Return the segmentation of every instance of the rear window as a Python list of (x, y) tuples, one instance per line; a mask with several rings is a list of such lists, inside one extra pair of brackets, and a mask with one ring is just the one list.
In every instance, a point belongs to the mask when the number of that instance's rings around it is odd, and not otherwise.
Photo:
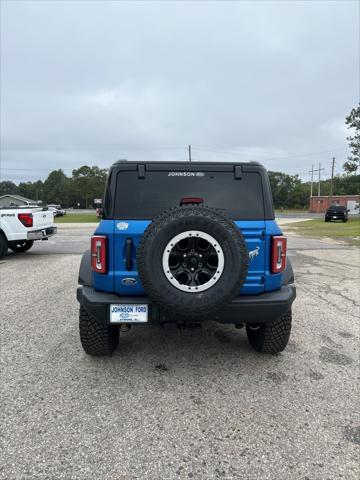
[(180, 201), (185, 197), (201, 197), (205, 205), (222, 209), (233, 219), (255, 220), (264, 219), (264, 208), (261, 175), (257, 173), (243, 173), (242, 179), (234, 179), (234, 172), (180, 172), (158, 171), (147, 171), (144, 178), (138, 178), (138, 171), (120, 171), (117, 176), (114, 212), (114, 219), (135, 219), (152, 220), (165, 209), (180, 205)]

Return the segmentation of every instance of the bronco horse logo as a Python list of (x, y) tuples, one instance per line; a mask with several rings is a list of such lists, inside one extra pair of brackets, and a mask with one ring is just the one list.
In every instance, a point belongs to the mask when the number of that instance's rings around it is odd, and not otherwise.
[(249, 252), (249, 259), (252, 260), (253, 260), (253, 258), (259, 255), (259, 251), (260, 249), (258, 245), (254, 250), (250, 251)]

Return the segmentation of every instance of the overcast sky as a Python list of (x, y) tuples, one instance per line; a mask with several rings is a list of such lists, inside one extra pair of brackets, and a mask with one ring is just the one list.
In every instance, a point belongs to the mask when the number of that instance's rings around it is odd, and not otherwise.
[(340, 172), (348, 151), (344, 119), (359, 100), (359, 3), (355, 1), (300, 1), (204, 2), (38, 1), (2, 1), (1, 6), (1, 180), (25, 181), (45, 178), (51, 170), (61, 168), (67, 173), (83, 164), (107, 167), (118, 158), (137, 160), (183, 160), (187, 158), (186, 144), (193, 144), (193, 160), (260, 160), (269, 169), (301, 174), (304, 179), (312, 164), (322, 163), (328, 176), (333, 155), (337, 157), (336, 171)]

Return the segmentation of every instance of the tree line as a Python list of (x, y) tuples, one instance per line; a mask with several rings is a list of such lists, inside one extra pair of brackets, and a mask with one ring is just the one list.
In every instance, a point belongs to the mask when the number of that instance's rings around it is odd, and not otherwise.
[[(298, 175), (289, 175), (282, 172), (278, 172), (268, 171), (273, 197), (274, 206), (278, 209), (282, 208), (287, 209), (307, 209), (309, 206), (309, 200), (311, 189), (311, 181), (303, 182)], [(360, 195), (360, 174), (345, 175), (336, 175), (333, 180), (333, 191), (332, 195)], [(331, 192), (331, 179), (320, 181), (320, 191), (321, 195), (329, 196)], [(318, 182), (314, 181), (313, 186), (313, 194), (315, 197), (318, 193)]]
[[(83, 166), (72, 171), (71, 177), (67, 176), (61, 169), (52, 171), (45, 181), (39, 180), (32, 182), (22, 182), (17, 185), (10, 181), (0, 181), (0, 195), (9, 194), (18, 194), (33, 200), (41, 200), (43, 204), (59, 204), (66, 208), (95, 208), (94, 199), (103, 197), (104, 189), (108, 170), (97, 167)], [(310, 182), (303, 182), (298, 175), (290, 175), (282, 172), (268, 171), (269, 175), (275, 208), (295, 209), (307, 209), (309, 205), (310, 187)], [(360, 194), (360, 174), (334, 176), (333, 182), (333, 195), (351, 194)], [(329, 195), (331, 190), (331, 179), (321, 181), (321, 195)], [(318, 183), (314, 181), (313, 194), (317, 194)]]
[(71, 177), (67, 176), (61, 169), (52, 171), (48, 176), (45, 181), (39, 180), (32, 182), (21, 182), (17, 185), (10, 181), (4, 181), (0, 182), (0, 195), (9, 194), (17, 194), (36, 201), (40, 201), (44, 204), (59, 204), (65, 208), (90, 208), (94, 207), (94, 198), (103, 198), (104, 189), (108, 171), (107, 169), (102, 169), (96, 166), (91, 167), (87, 166), (82, 166), (72, 171)]

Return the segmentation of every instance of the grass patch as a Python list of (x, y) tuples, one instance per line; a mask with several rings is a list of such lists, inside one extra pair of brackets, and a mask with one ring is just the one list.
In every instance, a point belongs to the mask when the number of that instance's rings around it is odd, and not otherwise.
[(276, 215), (281, 214), (291, 215), (300, 214), (306, 214), (308, 213), (308, 209), (282, 209), (284, 210), (279, 209), (275, 209), (275, 213)]
[(95, 213), (68, 213), (64, 216), (55, 218), (55, 224), (72, 223), (98, 223), (99, 219), (96, 217)]
[(293, 224), (284, 224), (283, 227), (287, 230), (297, 234), (303, 235), (309, 237), (328, 237), (337, 240), (341, 240), (352, 245), (360, 245), (360, 217), (352, 218), (354, 217), (350, 217), (347, 223), (339, 222), (325, 222), (324, 219), (313, 219), (308, 221), (292, 223)]

